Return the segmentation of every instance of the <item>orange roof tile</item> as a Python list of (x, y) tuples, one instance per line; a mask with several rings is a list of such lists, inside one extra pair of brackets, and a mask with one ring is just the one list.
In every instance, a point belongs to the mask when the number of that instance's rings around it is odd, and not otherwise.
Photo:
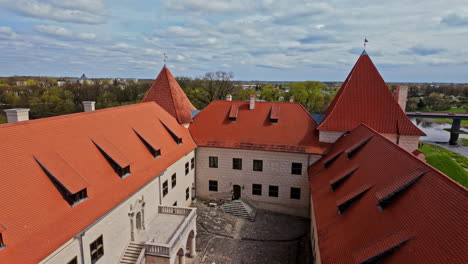
[(362, 123), (366, 124), (380, 133), (387, 134), (414, 135), (426, 135), (413, 124), (412, 124), (399, 105), (388, 88), (385, 82), (367, 54), (363, 52), (343, 84), (332, 102), (325, 112), (326, 116), (318, 127), (319, 130), (328, 131), (350, 131)]
[[(194, 121), (189, 128), (191, 134), (198, 146), (250, 149), (276, 151), (307, 153), (323, 154), (329, 144), (319, 144), (318, 139), (318, 133), (315, 122), (308, 112), (298, 103), (262, 102), (255, 102), (255, 110), (249, 110), (249, 101), (213, 101), (196, 116)], [(272, 106), (277, 107), (281, 115), (278, 123), (271, 122), (269, 118)], [(229, 118), (232, 113), (233, 106), (238, 106), (238, 112), (236, 121), (232, 122)]]
[(164, 66), (141, 102), (148, 102), (153, 101), (157, 103), (169, 113), (178, 120), (180, 124), (188, 123), (192, 123), (192, 117), (191, 110), (197, 110), (192, 104), (167, 67)]
[[(468, 217), (468, 190), (429, 165), (390, 141), (365, 125), (360, 125), (334, 144), (327, 155), (309, 168), (311, 192), (321, 263), (326, 264), (338, 263), (345, 264), (368, 263), (364, 262), (393, 249), (392, 253), (384, 256), (386, 264), (399, 263), (427, 264), (438, 263), (468, 263), (468, 257), (466, 253), (468, 232), (465, 221)], [(345, 211), (342, 215), (338, 215), (336, 207), (341, 198), (366, 185), (372, 187)], [(323, 164), (326, 159), (343, 152), (357, 142), (365, 140), (372, 137), (350, 160), (345, 155), (341, 155), (326, 169)], [(330, 180), (356, 167), (360, 167), (334, 191), (330, 192)], [(402, 186), (412, 184), (397, 195), (391, 197), (390, 203), (384, 208), (379, 208), (379, 198), (402, 190)], [(422, 177), (416, 177), (426, 171)]]
[[(6, 247), (0, 250), (0, 263), (37, 263), (46, 257), (154, 178), (172, 164), (191, 151), (196, 147), (187, 129), (180, 125), (175, 119), (156, 103), (150, 102), (88, 112), (0, 125), (0, 138), (2, 138), (2, 150), (0, 154), (0, 220), (9, 228), (1, 233)], [(88, 199), (72, 207), (63, 198), (52, 182), (34, 159), (33, 155), (43, 156), (55, 152), (59, 153), (62, 158), (88, 183), (87, 188)], [(123, 179), (117, 177), (113, 169), (91, 140), (105, 135), (106, 140), (125, 155), (131, 162), (131, 175)], [(157, 159), (148, 154), (148, 150), (132, 129), (133, 127), (152, 140), (157, 140), (163, 154)], [(161, 123), (161, 121), (184, 140), (182, 145), (176, 144)], [(54, 172), (59, 177), (68, 177), (61, 173), (71, 169), (58, 166)], [(61, 178), (69, 186), (82, 183), (71, 178)], [(50, 162), (56, 159), (48, 158), (44, 162), (46, 166), (51, 166)]]

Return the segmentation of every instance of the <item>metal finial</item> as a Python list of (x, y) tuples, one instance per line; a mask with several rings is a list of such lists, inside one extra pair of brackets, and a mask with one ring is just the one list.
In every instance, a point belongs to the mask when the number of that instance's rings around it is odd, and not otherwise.
[(366, 47), (366, 44), (368, 41), (366, 36), (365, 35), (364, 42), (364, 51)]
[(166, 66), (167, 61), (168, 57), (165, 52), (164, 55), (164, 66)]

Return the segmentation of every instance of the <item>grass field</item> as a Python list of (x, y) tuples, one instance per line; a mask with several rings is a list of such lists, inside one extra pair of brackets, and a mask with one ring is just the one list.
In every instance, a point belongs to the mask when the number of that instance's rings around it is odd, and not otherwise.
[(468, 159), (463, 156), (435, 145), (427, 143), (425, 143), (419, 150), (425, 154), (426, 158), (426, 162), (444, 173), (448, 176), (462, 185), (468, 188), (468, 171), (464, 169), (468, 167)]

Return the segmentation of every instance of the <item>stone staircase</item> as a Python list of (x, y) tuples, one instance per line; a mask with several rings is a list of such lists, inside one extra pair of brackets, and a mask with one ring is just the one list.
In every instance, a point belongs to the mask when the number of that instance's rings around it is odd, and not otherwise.
[(119, 263), (122, 264), (135, 264), (141, 252), (144, 247), (144, 243), (142, 243), (130, 242), (127, 247), (124, 254), (121, 259)]
[(256, 212), (256, 208), (254, 206), (247, 202), (242, 200), (234, 200), (232, 201), (224, 204), (220, 207), (223, 212), (247, 219), (251, 221), (255, 221)]

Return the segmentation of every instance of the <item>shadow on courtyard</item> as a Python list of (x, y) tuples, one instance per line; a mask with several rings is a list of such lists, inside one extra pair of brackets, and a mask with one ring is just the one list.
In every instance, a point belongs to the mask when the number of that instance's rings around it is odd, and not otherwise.
[(257, 211), (256, 221), (254, 222), (224, 213), (218, 209), (207, 206), (206, 201), (199, 200), (192, 205), (198, 208), (197, 223), (197, 257), (193, 259), (187, 259), (189, 263), (206, 263), (210, 264), (233, 263), (237, 264), (260, 263), (299, 263), (297, 264), (310, 263), (310, 258), (309, 252), (310, 246), (310, 220), (305, 218), (291, 216), (260, 210)]

